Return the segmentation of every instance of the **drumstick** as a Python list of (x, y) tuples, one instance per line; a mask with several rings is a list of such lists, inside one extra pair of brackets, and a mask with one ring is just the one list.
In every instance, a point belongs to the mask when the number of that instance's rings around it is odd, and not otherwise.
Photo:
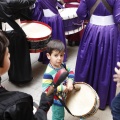
[(56, 74), (53, 80), (53, 85), (50, 86), (47, 93), (45, 94), (48, 96), (54, 92), (54, 91), (57, 87), (58, 86), (65, 80), (68, 75), (68, 71), (67, 71), (63, 68), (64, 69), (60, 69)]
[(73, 87), (76, 91), (79, 91), (81, 88), (78, 84), (74, 84)]

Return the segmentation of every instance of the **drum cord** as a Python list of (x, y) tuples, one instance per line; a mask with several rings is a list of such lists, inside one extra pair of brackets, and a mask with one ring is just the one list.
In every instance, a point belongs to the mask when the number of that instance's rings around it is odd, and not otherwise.
[[(56, 96), (65, 108), (68, 112), (69, 113), (73, 116), (74, 116), (67, 107), (65, 103), (65, 99), (62, 94), (61, 91), (60, 94), (59, 92), (57, 96), (56, 94)], [(60, 97), (58, 97), (59, 94)], [(61, 96), (62, 99), (60, 99)]]

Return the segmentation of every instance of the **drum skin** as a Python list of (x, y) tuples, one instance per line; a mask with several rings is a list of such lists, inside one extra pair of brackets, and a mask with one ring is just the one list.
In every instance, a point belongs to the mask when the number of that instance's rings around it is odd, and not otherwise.
[(51, 36), (52, 30), (50, 26), (42, 22), (36, 21), (21, 21), (21, 26), (24, 31), (26, 34), (27, 39), (30, 53), (44, 52), (42, 51), (46, 50), (46, 46), (49, 41), (51, 40)]
[(76, 13), (77, 9), (78, 8), (63, 8), (65, 9), (60, 9), (59, 12), (60, 16), (62, 17), (65, 31), (65, 35), (68, 35), (76, 33), (82, 30), (82, 27), (83, 21), (79, 19)]
[(67, 107), (74, 116), (79, 117), (86, 118), (91, 116), (98, 110), (99, 106), (100, 103), (99, 98), (95, 90), (89, 85), (83, 82), (78, 82), (74, 84), (76, 84), (80, 87), (80, 90), (76, 90), (74, 89), (70, 92), (67, 94), (66, 101), (66, 105)]

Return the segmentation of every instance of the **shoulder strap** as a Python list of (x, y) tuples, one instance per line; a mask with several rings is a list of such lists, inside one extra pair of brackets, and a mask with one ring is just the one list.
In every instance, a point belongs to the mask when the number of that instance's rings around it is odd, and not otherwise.
[(98, 5), (101, 1), (102, 0), (96, 0), (95, 4), (93, 5), (90, 11), (90, 16), (91, 16), (97, 7)]
[(112, 7), (110, 6), (106, 0), (102, 0), (103, 3), (109, 12), (112, 13), (113, 11)]
[(113, 11), (111, 6), (110, 6), (106, 0), (96, 0), (95, 4), (93, 6), (90, 11), (90, 15), (92, 15), (95, 10), (100, 2), (102, 1), (102, 2), (106, 8), (111, 14), (112, 12)]
[(2, 6), (0, 4), (0, 16), (3, 17), (6, 22), (15, 30), (19, 33), (22, 33), (25, 37), (26, 35), (25, 33), (20, 26), (12, 19), (11, 19), (8, 17), (7, 16), (3, 11), (1, 8)]

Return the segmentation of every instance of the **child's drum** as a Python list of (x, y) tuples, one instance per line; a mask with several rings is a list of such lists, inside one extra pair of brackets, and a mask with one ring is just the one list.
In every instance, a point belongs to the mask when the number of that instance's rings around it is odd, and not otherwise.
[(80, 89), (81, 90), (77, 90), (73, 89), (73, 91), (68, 93), (67, 96), (66, 101), (66, 105), (69, 110), (72, 114), (73, 115), (77, 117), (84, 118), (90, 117), (91, 116), (98, 110), (99, 106), (100, 103), (99, 98), (95, 90), (89, 85), (83, 82), (76, 82), (75, 85), (77, 85), (77, 88), (79, 85)]
[(49, 41), (51, 40), (51, 36), (52, 30), (50, 26), (42, 22), (36, 21), (22, 21), (21, 24), (21, 26), (24, 32), (26, 33), (29, 47), (30, 54), (31, 53), (44, 52), (42, 51), (46, 50), (46, 46)]
[(83, 28), (82, 27), (83, 21), (79, 19), (76, 13), (77, 9), (78, 8), (65, 8), (63, 9), (59, 9), (59, 13), (63, 20), (64, 27), (65, 31), (65, 35), (68, 35), (76, 33), (82, 30)]

